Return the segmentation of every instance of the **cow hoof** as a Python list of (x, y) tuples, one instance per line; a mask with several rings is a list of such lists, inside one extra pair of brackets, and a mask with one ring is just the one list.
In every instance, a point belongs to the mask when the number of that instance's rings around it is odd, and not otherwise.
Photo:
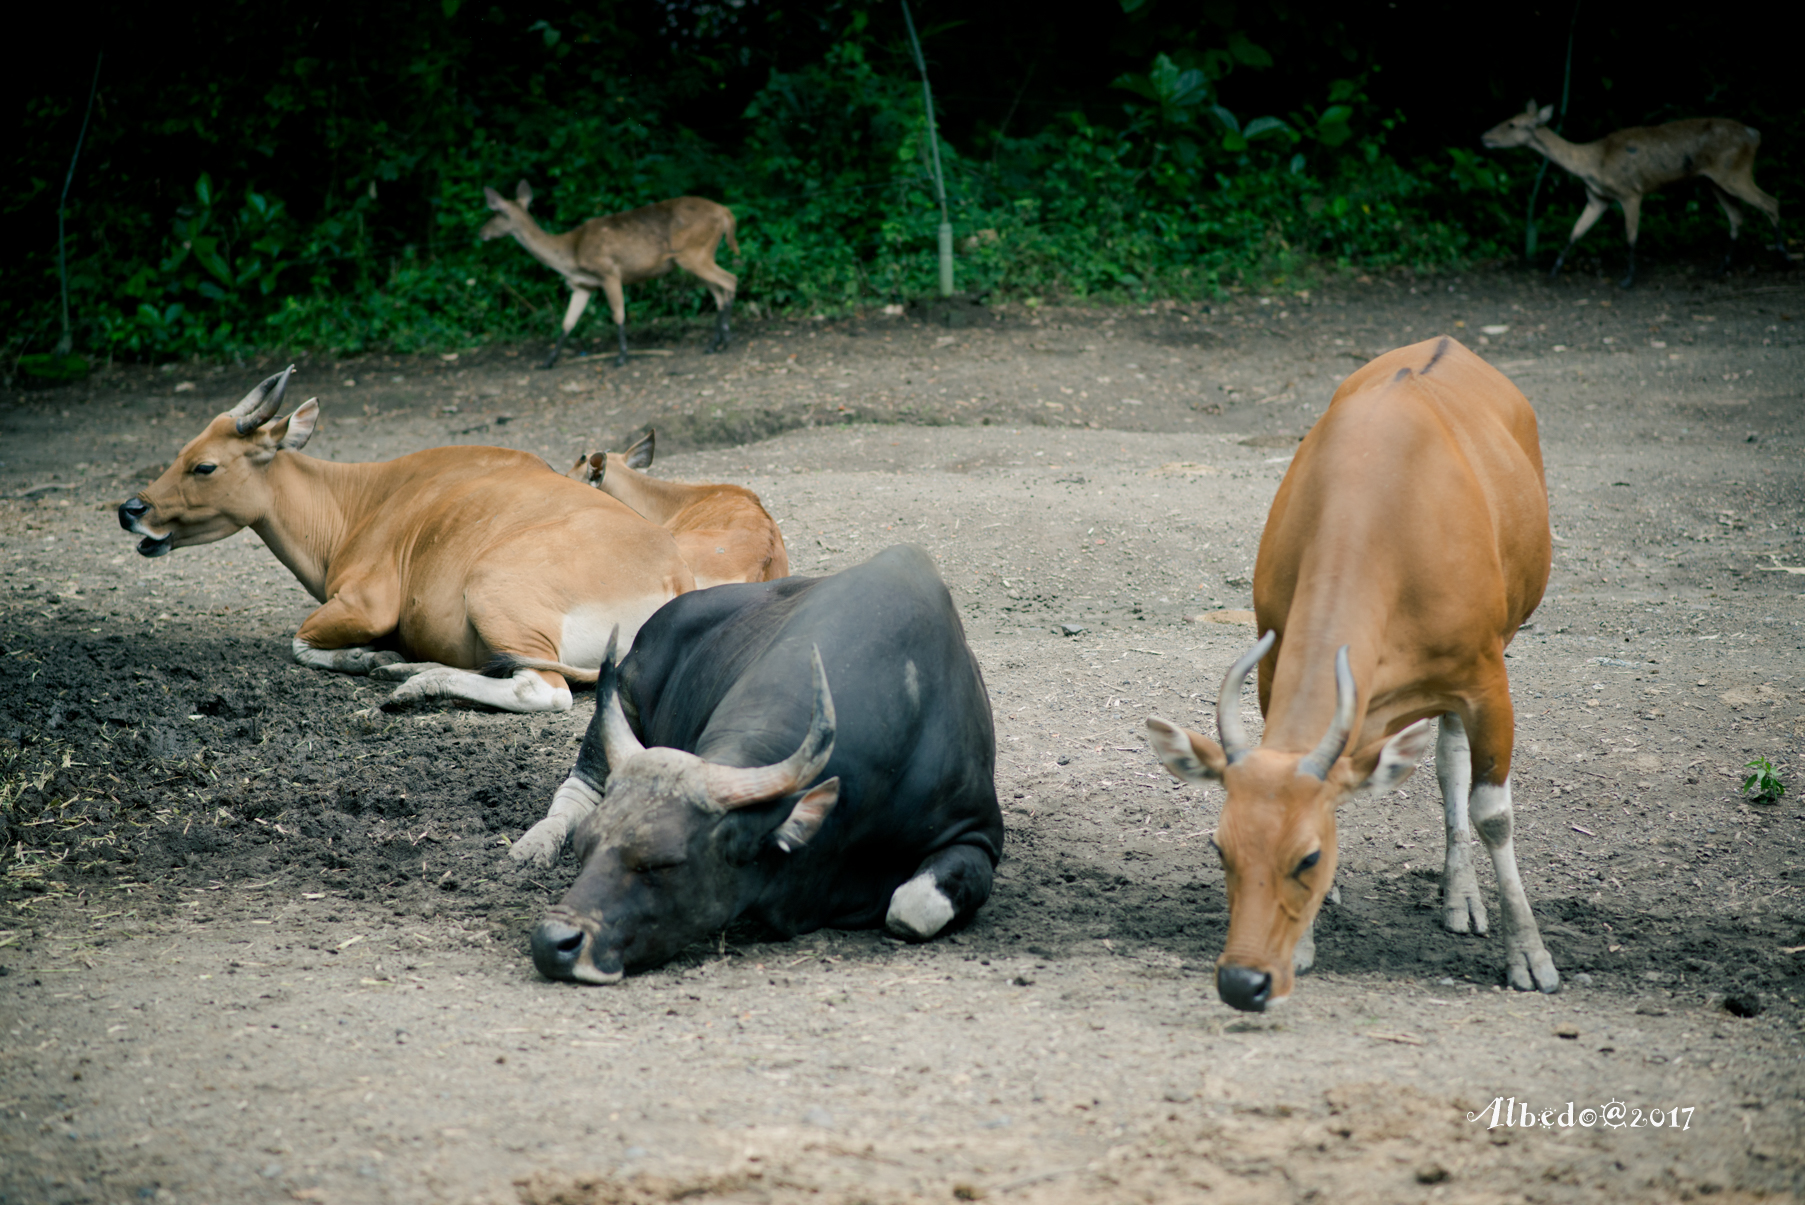
[(885, 927), (893, 935), (911, 941), (928, 941), (938, 934), (955, 915), (954, 906), (941, 890), (931, 872), (923, 872), (899, 887), (893, 894), (885, 920)]
[(538, 869), (548, 869), (556, 863), (562, 851), (563, 843), (561, 836), (555, 836), (545, 828), (546, 822), (541, 821), (510, 846), (509, 855), (516, 863)]
[(404, 682), (421, 673), (438, 667), (437, 663), (415, 663), (401, 661), (398, 656), (395, 661), (379, 664), (369, 671), (369, 677), (383, 681)]
[(1546, 994), (1553, 994), (1559, 990), (1560, 980), (1559, 974), (1546, 950), (1539, 946), (1512, 949), (1507, 970), (1507, 978), (1513, 990), (1526, 991), (1538, 990)]
[(1470, 933), (1483, 936), (1488, 932), (1488, 922), (1486, 910), (1475, 885), (1470, 892), (1456, 888), (1444, 905), (1443, 926), (1450, 932), (1460, 934)]

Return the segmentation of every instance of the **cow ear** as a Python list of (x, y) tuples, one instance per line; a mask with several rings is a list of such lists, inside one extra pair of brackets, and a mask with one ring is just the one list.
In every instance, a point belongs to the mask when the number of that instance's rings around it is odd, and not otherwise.
[[(289, 415), (285, 422), (286, 429), (277, 439), (277, 447), (298, 451), (304, 447), (315, 431), (320, 415), (317, 398), (310, 398)], [(279, 428), (285, 424), (276, 424)]]
[(804, 793), (784, 822), (773, 835), (773, 841), (781, 851), (788, 853), (808, 843), (819, 830), (839, 798), (839, 779), (835, 777), (826, 780)]
[(1434, 738), (1434, 727), (1430, 719), (1426, 718), (1411, 724), (1383, 742), (1370, 745), (1349, 757), (1350, 794), (1354, 796), (1381, 794), (1399, 786), (1412, 774)]
[(1227, 762), (1226, 754), (1217, 744), (1201, 736), (1156, 717), (1150, 717), (1146, 722), (1148, 738), (1161, 762), (1174, 777), (1189, 782), (1221, 781)]
[(650, 467), (653, 461), (655, 449), (655, 431), (648, 429), (647, 433), (629, 447), (623, 457), (626, 466), (637, 471), (642, 471)]

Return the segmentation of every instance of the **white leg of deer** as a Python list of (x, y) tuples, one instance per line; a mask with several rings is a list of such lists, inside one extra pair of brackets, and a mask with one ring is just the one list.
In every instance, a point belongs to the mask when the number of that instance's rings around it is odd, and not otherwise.
[(1486, 911), (1481, 898), (1472, 861), (1469, 797), (1471, 788), (1470, 744), (1463, 725), (1457, 716), (1450, 712), (1440, 717), (1436, 754), (1436, 772), (1444, 804), (1446, 841), (1443, 886), (1444, 925), (1450, 932), (1485, 934), (1488, 927)]
[(1513, 844), (1513, 815), (1509, 778), (1501, 785), (1480, 784), (1471, 791), (1471, 820), (1491, 855), (1499, 886), (1507, 954), (1507, 979), (1513, 988), (1524, 991), (1538, 989), (1549, 994), (1559, 989), (1559, 975), (1544, 946), (1519, 875)]
[(555, 863), (571, 833), (599, 804), (602, 796), (585, 782), (572, 775), (557, 789), (547, 815), (510, 847), (510, 856), (514, 861), (545, 869)]
[(354, 675), (365, 675), (382, 666), (393, 664), (403, 660), (401, 654), (390, 650), (379, 650), (369, 646), (355, 646), (331, 649), (316, 648), (298, 637), (293, 640), (293, 655), (296, 662), (307, 667)]
[(393, 692), (388, 700), (392, 704), (439, 698), (463, 699), (505, 711), (525, 713), (569, 710), (573, 703), (568, 685), (553, 687), (536, 671), (523, 669), (507, 679), (491, 678), (475, 672), (441, 665), (424, 671), (412, 677)]

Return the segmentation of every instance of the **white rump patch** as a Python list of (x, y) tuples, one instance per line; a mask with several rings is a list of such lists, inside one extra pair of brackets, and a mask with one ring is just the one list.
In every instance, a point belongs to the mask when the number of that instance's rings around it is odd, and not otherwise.
[(901, 886), (893, 893), (885, 922), (888, 931), (905, 939), (925, 941), (936, 935), (955, 915), (955, 908), (939, 887), (932, 873), (925, 870)]

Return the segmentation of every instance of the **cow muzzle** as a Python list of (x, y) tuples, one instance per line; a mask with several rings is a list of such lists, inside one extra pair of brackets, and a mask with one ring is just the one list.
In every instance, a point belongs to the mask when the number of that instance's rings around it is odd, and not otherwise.
[(140, 499), (134, 498), (121, 503), (118, 509), (118, 519), (123, 530), (142, 537), (136, 549), (144, 557), (157, 557), (167, 554), (172, 548), (173, 532), (158, 536), (148, 531), (143, 525), (143, 519), (151, 509), (149, 505)]
[(623, 968), (618, 955), (598, 957), (600, 926), (593, 920), (571, 909), (560, 906), (553, 908), (534, 931), (531, 941), (532, 956), (537, 969), (547, 978), (600, 985), (616, 983), (623, 978)]
[(1218, 967), (1217, 982), (1219, 997), (1236, 1010), (1251, 1012), (1264, 1012), (1271, 1002), (1272, 974), (1246, 967), (1230, 964)]

